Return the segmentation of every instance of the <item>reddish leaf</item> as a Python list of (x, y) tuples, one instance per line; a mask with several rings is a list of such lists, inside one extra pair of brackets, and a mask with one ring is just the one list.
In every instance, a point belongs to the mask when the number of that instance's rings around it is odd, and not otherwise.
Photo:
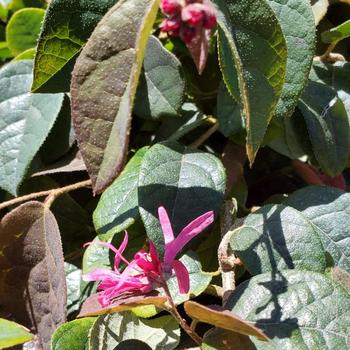
[(129, 310), (139, 306), (150, 305), (154, 305), (160, 307), (167, 301), (166, 297), (159, 296), (158, 292), (153, 292), (146, 295), (139, 295), (135, 296), (134, 294), (124, 296), (108, 307), (102, 307), (98, 301), (98, 294), (95, 294), (86, 299), (82, 306), (81, 310), (78, 316), (79, 317), (97, 316), (98, 315), (109, 314)]
[(40, 202), (28, 202), (17, 208), (3, 218), (0, 228), (0, 290), (1, 310), (2, 314), (29, 328), (38, 335), (39, 347), (45, 349), (50, 349), (50, 339), (57, 326), (65, 321), (66, 288), (62, 247), (59, 230), (54, 215)]
[(268, 341), (269, 339), (260, 329), (256, 327), (250, 322), (244, 320), (234, 314), (230, 311), (223, 308), (219, 306), (204, 306), (195, 302), (191, 301), (187, 301), (184, 306), (187, 314), (192, 318), (198, 321), (210, 324), (223, 329), (246, 335), (253, 336), (257, 337), (259, 340)]

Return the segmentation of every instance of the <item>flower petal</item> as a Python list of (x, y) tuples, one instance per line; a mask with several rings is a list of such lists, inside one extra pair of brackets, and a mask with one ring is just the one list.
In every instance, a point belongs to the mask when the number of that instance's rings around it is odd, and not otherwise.
[(164, 238), (165, 246), (174, 240), (174, 235), (170, 221), (167, 213), (164, 207), (159, 207), (158, 210), (158, 215), (161, 226), (163, 233)]
[(195, 219), (182, 230), (175, 240), (170, 243), (165, 248), (164, 263), (168, 265), (172, 265), (172, 263), (177, 255), (190, 240), (191, 240), (206, 228), (214, 221), (214, 211), (210, 211)]
[(121, 280), (119, 275), (113, 271), (109, 269), (105, 269), (99, 268), (101, 269), (96, 269), (88, 273), (82, 275), (83, 282), (84, 281), (88, 282), (95, 281), (102, 281), (106, 279), (109, 279), (117, 281)]
[(179, 290), (181, 294), (187, 294), (189, 291), (190, 285), (189, 274), (187, 269), (184, 264), (180, 261), (178, 260), (174, 260), (172, 266), (176, 275), (177, 280), (178, 282)]
[(122, 254), (124, 251), (128, 243), (128, 235), (126, 230), (125, 232), (124, 238), (118, 250), (118, 253), (115, 254), (114, 263), (114, 269), (117, 270), (119, 269), (119, 266), (122, 259), (124, 262)]

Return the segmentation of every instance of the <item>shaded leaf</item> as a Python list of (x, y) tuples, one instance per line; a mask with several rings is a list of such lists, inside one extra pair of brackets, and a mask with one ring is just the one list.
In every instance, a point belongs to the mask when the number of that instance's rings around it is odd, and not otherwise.
[(100, 235), (109, 236), (115, 233), (121, 232), (131, 226), (139, 216), (138, 203), (138, 194), (137, 189), (141, 162), (148, 148), (147, 146), (138, 150), (128, 163), (120, 175), (107, 190), (103, 193), (95, 210), (93, 216), (94, 225), (98, 234)]
[(37, 8), (24, 8), (24, 9), (17, 11), (11, 18), (6, 27), (6, 40), (9, 48), (14, 56), (20, 54), (28, 49), (36, 47), (38, 35), (39, 35), (43, 18), (44, 18), (45, 10)]
[(30, 163), (44, 141), (53, 125), (60, 110), (63, 100), (63, 94), (31, 94), (29, 89), (32, 81), (32, 61), (23, 60), (12, 62), (2, 67), (0, 71), (0, 162), (2, 165), (0, 169), (0, 186), (12, 194), (16, 196), (18, 186), (22, 182)]
[(74, 265), (69, 263), (65, 262), (66, 286), (67, 284), (67, 311), (68, 315), (74, 312), (79, 310), (81, 298), (80, 297), (81, 285), (81, 281), (82, 271)]
[(107, 307), (102, 307), (98, 301), (98, 294), (94, 294), (87, 298), (84, 302), (79, 313), (78, 317), (96, 316), (100, 315), (111, 314), (124, 311), (130, 310), (136, 307), (144, 305), (154, 305), (160, 307), (166, 302), (167, 298), (162, 296), (158, 296), (158, 292), (152, 292), (148, 294), (138, 295), (121, 295), (119, 299), (109, 306)]
[(152, 35), (149, 40), (145, 53), (145, 57), (143, 65), (143, 71), (141, 75), (134, 106), (134, 111), (137, 116), (145, 118), (150, 117), (156, 119), (167, 116), (177, 116), (184, 100), (185, 84), (181, 63), (172, 53), (165, 49), (160, 41)]
[(14, 322), (9, 321), (4, 319), (0, 319), (0, 348), (2, 349), (14, 346), (15, 345), (22, 344), (26, 342), (31, 340), (33, 337), (24, 327), (19, 325)]
[(298, 105), (305, 119), (310, 138), (315, 156), (320, 166), (325, 173), (333, 177), (340, 174), (346, 166), (350, 150), (350, 130), (349, 119), (344, 105), (342, 101), (336, 94), (334, 90), (323, 84), (311, 81), (300, 100)]
[(70, 75), (74, 65), (76, 57), (98, 23), (106, 12), (115, 4), (117, 0), (105, 0), (93, 1), (77, 0), (73, 1), (69, 0), (51, 0), (47, 9), (42, 30), (40, 35), (35, 59), (34, 78), (32, 91), (53, 92), (65, 92), (69, 91), (70, 83)]
[(117, 3), (104, 17), (98, 25), (80, 55), (74, 68), (71, 87), (72, 109), (73, 122), (80, 150), (92, 181), (94, 193), (100, 193), (111, 183), (122, 170), (127, 152), (133, 103), (149, 34), (158, 10), (159, 0), (131, 0)]
[[(344, 289), (322, 274), (311, 272), (306, 272), (291, 270), (276, 274), (268, 273), (256, 276), (238, 286), (228, 301), (225, 307), (245, 319), (253, 322), (267, 334), (273, 341), (273, 349), (295, 350), (304, 349), (347, 349), (350, 344), (349, 332), (350, 326), (350, 296)], [(258, 349), (271, 349), (271, 344), (261, 342), (251, 337)]]
[(69, 349), (76, 350), (80, 350), (87, 349), (88, 343), (88, 338), (89, 332), (94, 323), (95, 323), (96, 319), (91, 317), (72, 321), (64, 324), (56, 330), (52, 338), (52, 350), (65, 350)]
[(114, 349), (125, 340), (131, 340), (136, 339), (149, 345), (154, 350), (171, 350), (176, 348), (180, 341), (180, 331), (179, 326), (175, 319), (171, 316), (164, 316), (149, 320), (137, 318), (132, 312), (124, 312), (123, 313), (108, 315), (99, 317), (92, 328), (90, 335), (90, 349), (98, 350), (107, 349)]
[(219, 35), (218, 39), (220, 63), (226, 85), (231, 94), (240, 104), (246, 121), (247, 137), (247, 152), (250, 163), (254, 161), (256, 154), (263, 140), (268, 125), (275, 112), (278, 100), (282, 92), (287, 61), (286, 43), (279, 23), (273, 11), (267, 2), (258, 0), (241, 1), (237, 0), (214, 0), (219, 9), (218, 17), (219, 27)]
[(349, 225), (350, 219), (350, 194), (335, 188), (319, 186), (310, 186), (297, 191), (288, 197), (285, 204), (295, 208), (303, 213), (304, 216), (308, 218), (317, 229), (325, 250), (331, 255), (334, 261), (335, 265), (350, 273), (350, 229)]
[(246, 336), (226, 330), (218, 328), (213, 328), (206, 332), (203, 339), (203, 343), (201, 348), (204, 350), (256, 350), (256, 348), (248, 336)]
[(169, 215), (175, 235), (179, 234), (182, 229), (191, 221), (208, 211), (212, 210), (217, 213), (221, 205), (225, 188), (225, 171), (220, 160), (211, 154), (185, 147), (175, 142), (164, 142), (152, 146), (147, 152), (142, 161), (138, 191), (140, 212), (149, 238), (154, 242), (160, 252), (164, 246), (163, 236), (158, 219), (158, 207), (164, 206)]
[(331, 43), (335, 44), (344, 39), (350, 36), (350, 20), (347, 21), (329, 30), (322, 33), (321, 36), (323, 42), (327, 43)]
[(62, 248), (58, 226), (52, 213), (39, 202), (28, 202), (15, 209), (2, 219), (0, 231), (0, 245), (1, 249), (0, 260), (0, 289), (1, 311), (8, 314), (18, 322), (31, 329), (38, 335), (40, 342), (44, 349), (49, 349), (51, 336), (56, 328), (65, 321), (66, 288)]
[(238, 333), (240, 334), (253, 336), (259, 339), (264, 341), (268, 341), (269, 339), (261, 330), (256, 327), (250, 322), (248, 322), (235, 315), (235, 314), (219, 306), (205, 306), (198, 303), (191, 301), (187, 301), (184, 306), (186, 313), (193, 319), (202, 322), (210, 324), (214, 326)]
[(264, 207), (249, 215), (245, 220), (243, 226), (235, 230), (230, 241), (231, 247), (235, 254), (243, 263), (249, 272), (254, 275), (271, 271), (275, 272), (280, 270), (291, 269), (308, 270), (318, 272), (324, 272), (326, 268), (325, 252), (317, 231), (312, 223), (299, 212), (292, 208), (281, 205), (269, 205)]

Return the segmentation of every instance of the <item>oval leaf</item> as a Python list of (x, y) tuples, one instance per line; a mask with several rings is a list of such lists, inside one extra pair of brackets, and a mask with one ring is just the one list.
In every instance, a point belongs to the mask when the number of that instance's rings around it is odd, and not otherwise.
[(30, 341), (33, 337), (24, 327), (19, 325), (14, 322), (9, 321), (4, 319), (0, 319), (0, 348), (2, 349), (10, 347), (21, 344)]
[(219, 10), (218, 18), (219, 22), (219, 34), (218, 41), (221, 66), (225, 82), (230, 92), (240, 104), (246, 120), (247, 138), (247, 152), (250, 163), (254, 161), (256, 154), (262, 142), (269, 123), (275, 112), (277, 103), (282, 91), (287, 61), (287, 54), (286, 43), (279, 23), (273, 11), (267, 2), (260, 0), (241, 1), (237, 0), (215, 0)]
[(60, 111), (64, 98), (63, 94), (30, 94), (30, 87), (32, 80), (32, 73), (33, 61), (22, 60), (24, 61), (14, 61), (2, 67), (0, 71), (0, 162), (2, 166), (0, 168), (0, 186), (15, 196), (19, 185), (21, 183), (32, 160), (49, 133)]
[(90, 350), (116, 349), (121, 342), (128, 340), (136, 339), (149, 345), (154, 350), (171, 350), (176, 348), (180, 341), (180, 331), (179, 326), (175, 319), (171, 316), (164, 316), (149, 320), (137, 318), (132, 312), (124, 312), (122, 313), (102, 316), (98, 318), (91, 330), (90, 337)]
[(57, 326), (65, 321), (66, 289), (63, 255), (59, 229), (53, 214), (40, 202), (28, 202), (15, 209), (3, 218), (0, 228), (0, 245), (1, 249), (0, 260), (0, 298), (2, 305), (2, 311), (11, 315), (16, 321), (33, 330), (38, 336), (40, 342), (44, 349), (49, 349), (51, 337)]
[[(324, 275), (319, 273), (295, 271), (291, 270), (279, 274), (269, 273), (257, 276), (239, 285), (228, 301), (225, 307), (245, 319), (253, 322), (267, 334), (273, 341), (274, 349), (296, 350), (307, 349), (349, 349), (350, 309), (350, 296), (347, 291)], [(271, 344), (260, 342), (252, 338), (258, 349), (271, 349)]]
[(36, 47), (37, 43), (37, 39), (40, 32), (42, 20), (44, 19), (45, 10), (36, 8), (26, 8), (16, 12), (11, 18), (6, 28), (6, 39), (8, 46), (11, 51), (13, 55), (18, 55), (27, 50)]
[(134, 111), (139, 117), (148, 118), (150, 117), (156, 119), (169, 116), (177, 116), (184, 100), (185, 84), (182, 67), (180, 61), (172, 53), (165, 49), (160, 41), (156, 37), (151, 36), (145, 53), (145, 57), (143, 67), (143, 74), (141, 75), (136, 97)]
[(93, 184), (94, 193), (100, 193), (115, 179), (122, 169), (127, 152), (133, 103), (143, 60), (144, 53), (150, 32), (158, 10), (159, 0), (132, 0), (118, 2), (104, 17), (96, 28), (78, 59), (74, 69), (71, 88), (72, 108), (73, 121), (79, 146)]
[(350, 194), (331, 187), (309, 186), (294, 193), (287, 198), (285, 204), (295, 208), (303, 213), (317, 229), (325, 250), (331, 255), (336, 265), (350, 273), (350, 229), (349, 225), (350, 219), (350, 214), (349, 210), (350, 204)]
[(127, 229), (130, 226), (135, 223), (135, 220), (139, 217), (138, 202), (138, 195), (137, 191), (139, 174), (142, 160), (148, 148), (147, 146), (138, 150), (128, 163), (121, 174), (113, 183), (102, 195), (96, 208), (93, 215), (93, 220), (96, 230), (99, 235), (109, 236)]
[(96, 320), (96, 318), (85, 318), (80, 320), (76, 320), (66, 323), (56, 330), (52, 338), (52, 350), (63, 350), (67, 349), (78, 350), (87, 349), (88, 343), (88, 335), (91, 328)]
[(271, 271), (275, 272), (286, 269), (303, 269), (318, 272), (324, 272), (326, 268), (325, 252), (318, 234), (312, 223), (296, 210), (282, 205), (269, 205), (262, 208), (247, 217), (243, 226), (234, 231), (230, 243), (231, 247), (237, 257), (239, 257), (249, 272), (254, 275)]
[(158, 219), (158, 207), (164, 206), (170, 217), (175, 236), (179, 234), (182, 229), (191, 221), (208, 211), (219, 212), (225, 189), (225, 170), (220, 160), (211, 154), (185, 147), (175, 142), (163, 142), (155, 145), (149, 149), (143, 159), (139, 179), (139, 186), (138, 191), (140, 211), (148, 236), (155, 244), (159, 251), (163, 250), (164, 244), (162, 231)]
[(266, 341), (270, 339), (259, 329), (253, 325), (249, 322), (245, 321), (231, 312), (219, 306), (205, 306), (198, 303), (191, 301), (187, 301), (184, 306), (186, 312), (191, 318), (195, 320), (213, 325), (217, 327), (232, 331), (240, 334), (254, 336), (261, 340)]
[(34, 69), (34, 79), (32, 87), (32, 92), (65, 92), (69, 91), (72, 70), (77, 56), (88, 39), (96, 26), (106, 12), (115, 4), (117, 0), (101, 0), (97, 1), (75, 0), (51, 0), (45, 15), (43, 26), (38, 43)]

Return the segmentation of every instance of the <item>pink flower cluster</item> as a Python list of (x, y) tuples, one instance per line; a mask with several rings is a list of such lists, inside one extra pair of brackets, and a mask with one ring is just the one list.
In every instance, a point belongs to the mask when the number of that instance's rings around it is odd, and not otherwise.
[(216, 12), (212, 4), (207, 0), (162, 0), (161, 7), (162, 12), (167, 18), (161, 23), (160, 27), (162, 31), (167, 33), (170, 37), (179, 37), (187, 44), (191, 43), (192, 41), (202, 29), (212, 30), (217, 24)]
[[(113, 301), (124, 294), (131, 294), (148, 293), (157, 288), (165, 284), (166, 279), (170, 277), (174, 271), (177, 279), (180, 293), (184, 294), (188, 293), (190, 286), (189, 274), (187, 269), (181, 261), (176, 260), (176, 256), (190, 240), (196, 236), (214, 221), (214, 213), (211, 211), (204, 214), (195, 219), (182, 230), (176, 238), (175, 238), (167, 212), (162, 206), (158, 210), (159, 218), (163, 233), (165, 245), (163, 261), (160, 260), (157, 251), (153, 242), (149, 241), (149, 253), (143, 249), (136, 253), (131, 263), (122, 256), (128, 242), (127, 232), (118, 250), (110, 243), (99, 242), (98, 244), (106, 247), (112, 250), (115, 254), (113, 270), (107, 269), (97, 269), (83, 276), (84, 281), (99, 281), (99, 287), (98, 300), (102, 307), (109, 306)], [(118, 269), (122, 260), (126, 264), (126, 268), (122, 272)]]

